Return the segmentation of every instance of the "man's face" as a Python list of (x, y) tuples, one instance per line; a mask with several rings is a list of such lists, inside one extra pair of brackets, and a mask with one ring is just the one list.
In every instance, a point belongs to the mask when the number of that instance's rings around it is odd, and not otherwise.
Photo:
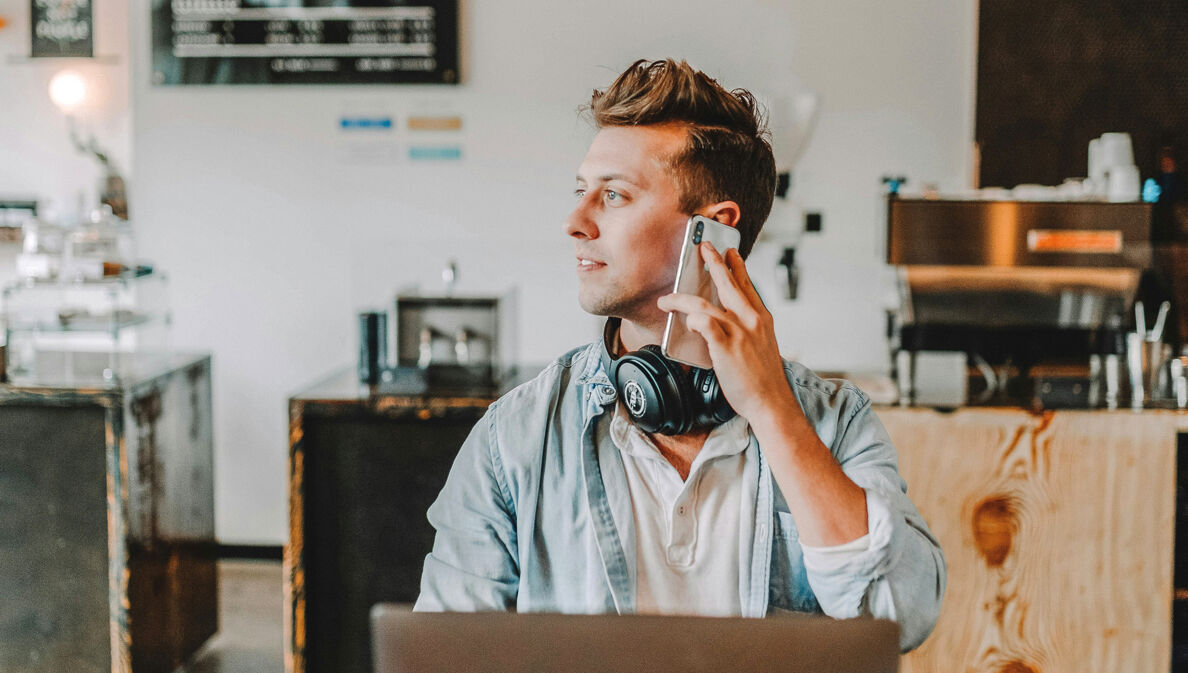
[(566, 232), (574, 239), (579, 286), (579, 303), (584, 310), (595, 315), (616, 316), (644, 325), (662, 323), (666, 315), (655, 306), (656, 299), (672, 291), (685, 226), (690, 214), (679, 209), (680, 191), (668, 167), (669, 159), (683, 147), (687, 135), (683, 127), (667, 126), (608, 127), (598, 131), (577, 174), (576, 206), (566, 221)]

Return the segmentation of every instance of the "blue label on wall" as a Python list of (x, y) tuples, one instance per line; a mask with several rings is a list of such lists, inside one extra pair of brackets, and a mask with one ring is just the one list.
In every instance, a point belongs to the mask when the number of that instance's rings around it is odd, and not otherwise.
[(391, 130), (393, 127), (393, 121), (392, 117), (342, 117), (339, 122), (340, 129), (345, 130)]

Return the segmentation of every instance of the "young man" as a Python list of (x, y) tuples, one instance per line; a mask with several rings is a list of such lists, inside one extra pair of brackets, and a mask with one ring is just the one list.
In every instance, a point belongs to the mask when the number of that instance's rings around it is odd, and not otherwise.
[[(730, 92), (681, 61), (633, 63), (607, 90), (594, 92), (590, 107), (598, 132), (577, 174), (576, 205), (565, 228), (574, 241), (582, 309), (609, 318), (604, 339), (565, 354), (534, 379), (496, 401), (465, 442), (442, 492), (428, 514), (438, 534), (425, 566), (417, 609), (672, 613), (760, 616), (782, 609), (843, 618), (869, 614), (899, 622), (905, 651), (922, 643), (937, 619), (946, 576), (941, 549), (910, 500), (896, 468), (896, 452), (865, 395), (848, 382), (822, 380), (803, 366), (781, 360), (771, 318), (751, 283), (743, 262), (770, 210), (776, 177), (772, 154), (754, 99), (745, 91)], [(697, 424), (681, 434), (647, 433), (634, 422), (611, 378), (618, 357), (659, 342), (670, 310), (686, 314), (689, 327), (707, 340), (719, 388), (737, 415), (716, 425)], [(686, 222), (695, 213), (739, 229), (742, 243), (723, 258), (706, 242), (700, 251), (721, 297), (722, 309), (694, 296), (671, 294)]]

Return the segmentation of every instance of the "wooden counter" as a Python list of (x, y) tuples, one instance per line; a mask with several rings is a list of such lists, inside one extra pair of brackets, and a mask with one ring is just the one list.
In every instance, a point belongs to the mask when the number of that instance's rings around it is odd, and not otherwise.
[(1129, 412), (1060, 411), (1037, 415), (1018, 410), (966, 409), (945, 413), (922, 409), (882, 408), (877, 412), (895, 443), (908, 492), (941, 542), (948, 566), (947, 589), (938, 626), (922, 647), (902, 659), (903, 672), (1071, 673), (1168, 672), (1171, 652), (1177, 432), (1188, 432), (1188, 413), (1159, 411)]

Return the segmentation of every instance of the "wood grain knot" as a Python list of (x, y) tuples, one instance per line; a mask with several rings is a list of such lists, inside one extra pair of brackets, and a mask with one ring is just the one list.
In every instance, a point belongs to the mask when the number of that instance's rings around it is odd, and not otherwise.
[[(1004, 495), (996, 495), (983, 500), (974, 510), (972, 523), (975, 546), (991, 568), (1001, 566), (1010, 553), (1014, 534), (1018, 531), (1018, 525), (1015, 508), (1009, 497)], [(1007, 667), (1001, 670), (1005, 673), (1013, 673), (1032, 670), (1026, 667), (1017, 669)]]
[(1006, 664), (1000, 669), (998, 673), (1039, 673), (1039, 671), (1019, 661), (1011, 661)]

